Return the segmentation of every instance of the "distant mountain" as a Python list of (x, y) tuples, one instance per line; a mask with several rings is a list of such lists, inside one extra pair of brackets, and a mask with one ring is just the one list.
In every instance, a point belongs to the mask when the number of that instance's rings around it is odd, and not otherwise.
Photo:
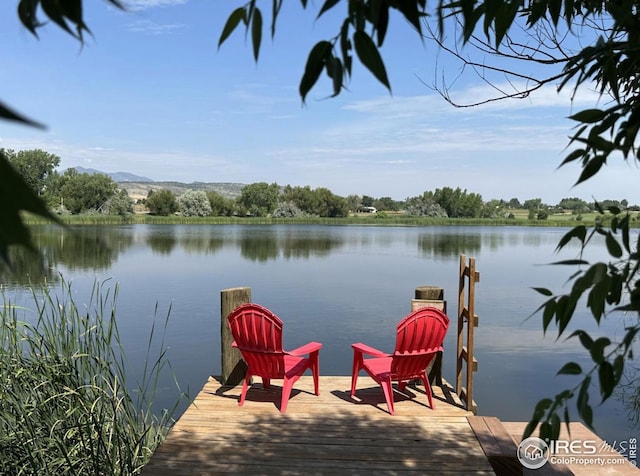
[(234, 198), (240, 195), (241, 191), (245, 184), (237, 183), (216, 182), (212, 183), (194, 182), (189, 184), (180, 182), (157, 182), (149, 178), (125, 172), (121, 172), (109, 173), (90, 168), (78, 167), (74, 167), (78, 173), (97, 174), (103, 174), (109, 176), (113, 181), (117, 183), (121, 189), (126, 190), (130, 197), (137, 199), (141, 199), (148, 196), (149, 191), (154, 190), (168, 189), (177, 196), (189, 190), (215, 191), (226, 198)]
[(163, 189), (169, 190), (177, 196), (178, 196), (189, 190), (202, 191), (213, 191), (218, 193), (224, 197), (233, 199), (240, 195), (241, 191), (245, 184), (237, 183), (216, 182), (212, 183), (196, 182), (191, 183), (171, 182), (122, 182), (118, 184), (120, 188), (126, 190), (130, 197), (137, 199), (145, 198), (151, 190), (157, 191)]
[(77, 166), (79, 167), (74, 167), (78, 173), (97, 174), (103, 174), (109, 176), (113, 181), (118, 183), (135, 182), (155, 182), (150, 178), (137, 175), (126, 172), (118, 172), (110, 173), (90, 168), (86, 168)]

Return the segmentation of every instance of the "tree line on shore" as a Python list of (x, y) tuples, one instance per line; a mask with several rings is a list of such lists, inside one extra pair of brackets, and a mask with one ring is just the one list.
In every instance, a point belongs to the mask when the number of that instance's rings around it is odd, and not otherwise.
[[(369, 212), (403, 213), (412, 216), (447, 218), (514, 218), (512, 210), (527, 209), (529, 219), (543, 220), (553, 213), (570, 213), (578, 216), (611, 206), (631, 210), (640, 210), (639, 205), (630, 205), (627, 200), (605, 200), (597, 204), (576, 197), (564, 198), (556, 205), (545, 204), (539, 197), (521, 202), (518, 198), (483, 200), (482, 195), (457, 188), (444, 187), (402, 200), (395, 200), (387, 196), (378, 198), (354, 194), (342, 197), (323, 187), (313, 189), (309, 186), (281, 186), (276, 183), (256, 182), (243, 187), (238, 197), (228, 198), (215, 191), (189, 190), (179, 195), (167, 189), (150, 190), (147, 197), (138, 201), (144, 211), (157, 216), (179, 215), (184, 216), (246, 216), (288, 218), (309, 216), (330, 217), (347, 217), (350, 213)], [(135, 201), (106, 174), (80, 173), (71, 167), (61, 174), (56, 171), (61, 157), (39, 149), (16, 151), (9, 149), (1, 149), (8, 158), (11, 164), (38, 196), (42, 198), (50, 209), (57, 214), (92, 214), (125, 215), (134, 213)]]

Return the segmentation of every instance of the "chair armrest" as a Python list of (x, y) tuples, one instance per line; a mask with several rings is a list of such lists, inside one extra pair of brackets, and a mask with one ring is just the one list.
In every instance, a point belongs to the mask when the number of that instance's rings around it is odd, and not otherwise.
[(322, 347), (322, 344), (318, 342), (311, 342), (302, 346), (287, 352), (286, 353), (290, 355), (299, 356), (305, 355), (310, 353), (319, 351)]
[(387, 357), (390, 355), (377, 349), (362, 343), (355, 343), (351, 345), (355, 352), (358, 352), (364, 354), (370, 355), (376, 357)]

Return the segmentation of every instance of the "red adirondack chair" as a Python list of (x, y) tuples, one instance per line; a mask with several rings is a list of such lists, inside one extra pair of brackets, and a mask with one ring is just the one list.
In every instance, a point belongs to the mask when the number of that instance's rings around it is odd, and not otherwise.
[[(394, 415), (394, 403), (392, 382), (398, 382), (399, 389), (403, 391), (409, 381), (420, 378), (423, 382), (430, 406), (433, 410), (432, 390), (426, 374), (427, 367), (436, 355), (443, 350), (442, 346), (449, 324), (449, 318), (439, 309), (432, 307), (425, 307), (410, 313), (397, 324), (396, 344), (393, 354), (387, 354), (374, 348), (361, 343), (351, 344), (354, 351), (352, 375), (351, 396), (355, 397), (356, 385), (359, 371), (363, 369), (382, 387), (390, 415)], [(371, 358), (364, 357), (370, 354)]]
[(228, 315), (227, 321), (234, 339), (233, 346), (239, 349), (248, 367), (239, 402), (240, 406), (244, 404), (249, 383), (252, 376), (262, 377), (263, 389), (269, 389), (271, 379), (283, 379), (283, 384), (280, 409), (281, 413), (285, 412), (293, 385), (307, 369), (311, 369), (313, 375), (315, 395), (319, 395), (319, 354), (322, 344), (317, 342), (312, 342), (291, 351), (284, 351), (282, 345), (282, 337), (283, 323), (275, 314), (268, 309), (260, 305), (252, 303), (248, 303), (239, 306)]

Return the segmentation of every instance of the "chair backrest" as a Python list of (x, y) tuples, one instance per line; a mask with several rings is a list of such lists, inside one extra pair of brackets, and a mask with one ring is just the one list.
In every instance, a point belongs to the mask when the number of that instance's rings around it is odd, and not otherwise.
[(448, 329), (450, 320), (442, 311), (434, 307), (424, 307), (410, 313), (397, 324), (396, 342), (391, 369), (393, 375), (397, 378), (411, 378), (416, 377), (418, 373), (424, 371), (436, 354), (442, 350), (442, 345)]
[(236, 345), (240, 351), (243, 358), (254, 374), (269, 378), (282, 378), (284, 370), (284, 351), (282, 345), (282, 335), (283, 323), (275, 314), (268, 309), (258, 304), (248, 303), (239, 306), (227, 316), (227, 321)]

